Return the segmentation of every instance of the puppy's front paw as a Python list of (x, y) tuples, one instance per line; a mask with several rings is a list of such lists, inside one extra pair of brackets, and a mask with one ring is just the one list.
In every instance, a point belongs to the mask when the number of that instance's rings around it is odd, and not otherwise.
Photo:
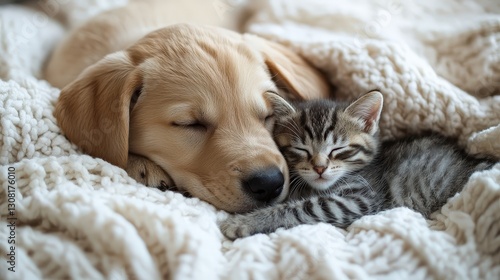
[(155, 163), (148, 159), (144, 157), (132, 154), (129, 155), (126, 171), (130, 177), (134, 178), (138, 182), (150, 187), (154, 187), (158, 188), (163, 191), (173, 189), (174, 183), (170, 176), (159, 166)]
[(259, 233), (258, 229), (256, 226), (255, 221), (249, 217), (245, 215), (232, 215), (227, 219), (221, 222), (219, 226), (220, 226), (221, 231), (227, 238), (232, 240), (249, 236), (254, 234)]

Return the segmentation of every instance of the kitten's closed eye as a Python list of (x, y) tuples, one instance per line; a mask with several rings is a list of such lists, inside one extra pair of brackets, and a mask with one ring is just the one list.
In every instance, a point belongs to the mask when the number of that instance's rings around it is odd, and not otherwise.
[(343, 147), (339, 147), (332, 149), (330, 153), (329, 152), (329, 157), (332, 157), (334, 152), (341, 150), (347, 147), (345, 146), (341, 146)]
[(358, 148), (355, 148), (341, 152), (335, 155), (334, 158), (338, 160), (344, 160), (352, 157), (359, 153), (361, 149), (359, 148), (361, 147), (356, 147)]
[(311, 153), (308, 149), (295, 147), (291, 147), (292, 151), (293, 151), (301, 155), (305, 155), (309, 157), (311, 156)]

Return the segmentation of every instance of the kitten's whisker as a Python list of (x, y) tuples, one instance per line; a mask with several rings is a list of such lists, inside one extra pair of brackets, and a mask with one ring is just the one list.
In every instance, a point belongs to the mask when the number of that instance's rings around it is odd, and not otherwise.
[(357, 183), (361, 185), (362, 185), (364, 190), (369, 190), (372, 194), (374, 191), (371, 185), (364, 177), (360, 175), (355, 173), (350, 172), (348, 173), (347, 173), (345, 177), (352, 180), (354, 182), (352, 183)]
[(302, 131), (297, 124), (293, 121), (291, 121), (284, 123), (279, 123), (278, 121), (277, 125), (279, 125), (287, 129), (293, 133), (292, 135), (299, 139), (300, 139), (301, 131)]
[(301, 182), (301, 176), (297, 175), (297, 173), (293, 171), (292, 171), (290, 175), (291, 179), (290, 184), (291, 188), (289, 194), (289, 196), (292, 196), (300, 190), (300, 184), (296, 184)]
[(362, 184), (366, 187), (372, 192), (374, 192), (374, 191), (370, 183), (362, 176), (358, 174), (356, 174), (356, 177), (360, 182)]
[(345, 196), (346, 194), (345, 195), (344, 191), (349, 190), (350, 190), (350, 194), (354, 193), (353, 192), (353, 190), (350, 184), (346, 179), (345, 177), (341, 177), (343, 178), (339, 178), (339, 181), (343, 184), (341, 185), (347, 186), (347, 188), (343, 188), (341, 189), (342, 193), (341, 191), (341, 196)]
[(294, 138), (296, 139), (300, 139), (300, 134), (295, 130), (289, 127), (282, 125), (283, 126), (288, 129), (289, 132), (284, 134), (286, 134), (289, 135)]
[(291, 140), (297, 141), (301, 141), (300, 137), (294, 135), (290, 133), (285, 133), (283, 134), (288, 135), (293, 139)]

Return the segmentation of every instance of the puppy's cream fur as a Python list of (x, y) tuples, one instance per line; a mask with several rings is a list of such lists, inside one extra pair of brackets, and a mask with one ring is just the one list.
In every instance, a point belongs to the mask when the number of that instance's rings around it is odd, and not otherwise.
[[(150, 32), (156, 24), (165, 24), (161, 20), (152, 22), (148, 28), (137, 28), (137, 22), (144, 22), (144, 18), (134, 12), (140, 5), (134, 2), (129, 6), (108, 12), (103, 16), (98, 16), (72, 33), (55, 52), (48, 64), (47, 79), (52, 83), (63, 88), (54, 113), (63, 132), (86, 153), (106, 160), (127, 170), (131, 176), (146, 184), (156, 184), (161, 180), (172, 182), (176, 187), (227, 211), (236, 212), (248, 211), (262, 205), (244, 192), (241, 182), (254, 172), (273, 166), (277, 166), (286, 177), (283, 193), (274, 201), (283, 201), (288, 191), (288, 174), (287, 167), (269, 132), (272, 128), (273, 107), (265, 92), (277, 92), (289, 98), (314, 98), (328, 96), (328, 86), (321, 74), (297, 55), (284, 47), (250, 34), (241, 34), (225, 29), (203, 25), (173, 24)], [(156, 178), (149, 180), (142, 177), (143, 169), (151, 169)], [(109, 20), (124, 17), (128, 17), (126, 22)], [(140, 6), (146, 10), (152, 7)]]

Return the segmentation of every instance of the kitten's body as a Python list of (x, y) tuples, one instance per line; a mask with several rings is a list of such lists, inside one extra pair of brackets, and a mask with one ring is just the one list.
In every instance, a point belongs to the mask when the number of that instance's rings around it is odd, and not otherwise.
[(362, 216), (399, 206), (405, 206), (415, 210), (427, 217), (442, 206), (450, 197), (461, 190), (473, 172), (493, 167), (494, 161), (478, 159), (469, 156), (450, 140), (436, 135), (379, 143), (377, 135), (379, 118), (382, 107), (382, 95), (377, 92), (368, 94), (349, 106), (329, 101), (311, 101), (297, 104), (295, 109), (281, 107), (274, 131), (276, 140), (289, 165), (292, 185), (290, 199), (286, 203), (257, 210), (249, 214), (233, 216), (223, 223), (222, 230), (230, 239), (258, 233), (271, 232), (280, 227), (292, 227), (297, 225), (324, 222), (345, 228)]

